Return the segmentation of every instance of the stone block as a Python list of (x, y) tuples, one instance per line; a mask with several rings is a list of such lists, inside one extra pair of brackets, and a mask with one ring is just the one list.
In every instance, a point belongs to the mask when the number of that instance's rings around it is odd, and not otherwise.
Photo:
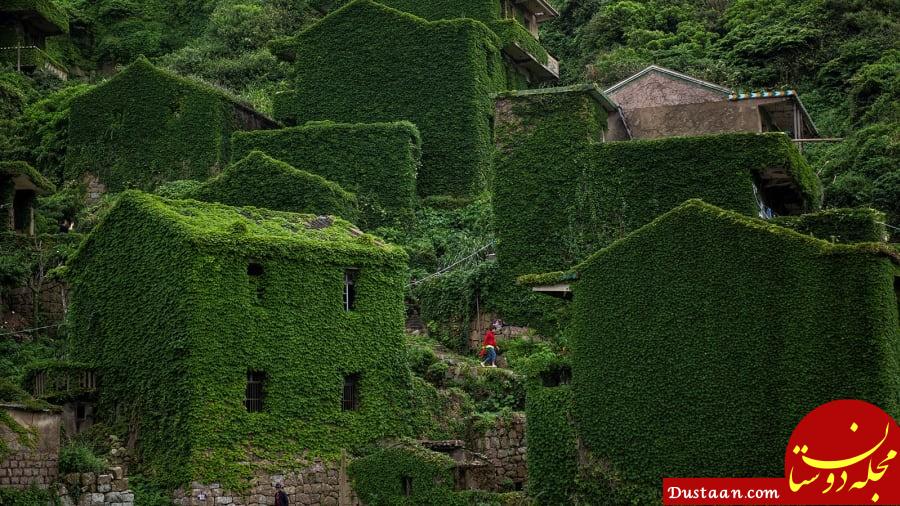
[(122, 497), (124, 493), (118, 492), (109, 492), (105, 494), (105, 502), (111, 503), (124, 502)]
[(124, 471), (122, 467), (120, 466), (113, 466), (115, 467), (110, 467), (109, 470), (112, 474), (114, 480), (119, 480), (123, 478), (124, 476)]
[(101, 493), (105, 493), (113, 491), (112, 490), (112, 488), (111, 484), (107, 483), (108, 484), (98, 484), (96, 488), (97, 492)]
[(233, 503), (234, 502), (232, 497), (228, 496), (220, 496), (215, 498), (215, 504), (220, 505), (229, 505)]

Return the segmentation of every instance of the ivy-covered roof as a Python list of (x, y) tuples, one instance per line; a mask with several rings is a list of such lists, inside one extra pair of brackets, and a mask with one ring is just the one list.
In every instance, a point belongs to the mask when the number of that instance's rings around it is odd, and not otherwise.
[(220, 172), (229, 161), (231, 132), (242, 127), (272, 127), (278, 125), (225, 92), (210, 85), (156, 67), (142, 56), (117, 75), (76, 98), (72, 102), (65, 170), (67, 179), (77, 179), (87, 171), (99, 178), (111, 192), (134, 188), (150, 190), (165, 182), (183, 179), (204, 180)]
[(691, 199), (617, 241), (595, 253), (570, 270), (535, 274), (522, 275), (517, 278), (517, 283), (526, 286), (538, 286), (577, 281), (584, 270), (601, 257), (614, 254), (637, 235), (645, 235), (660, 227), (665, 227), (671, 218), (684, 215), (711, 216), (729, 223), (783, 237), (800, 245), (816, 247), (822, 255), (875, 255), (888, 257), (895, 263), (900, 264), (900, 255), (893, 248), (886, 244), (874, 242), (847, 244), (834, 243), (795, 231), (762, 219), (750, 217), (740, 213), (720, 208), (706, 203), (699, 199)]
[(11, 162), (0, 162), (0, 176), (8, 176), (10, 177), (25, 176), (31, 180), (38, 189), (44, 192), (51, 193), (56, 191), (55, 185), (27, 163), (22, 161), (15, 161)]
[[(127, 208), (156, 221), (168, 222), (172, 240), (179, 240), (203, 247), (220, 248), (228, 250), (251, 248), (256, 251), (270, 247), (270, 253), (292, 258), (310, 250), (323, 252), (332, 249), (339, 249), (348, 254), (381, 257), (387, 262), (405, 260), (406, 256), (401, 248), (385, 243), (374, 236), (362, 232), (341, 218), (284, 212), (250, 207), (236, 207), (190, 200), (171, 200), (135, 190), (129, 190), (120, 195), (104, 220), (117, 213), (120, 208)], [(84, 242), (72, 259), (71, 264), (81, 262), (80, 257), (90, 246), (94, 235), (104, 233), (102, 221)]]
[(230, 166), (221, 174), (201, 184), (195, 189), (185, 193), (183, 197), (209, 202), (216, 202), (233, 206), (251, 206), (287, 212), (325, 214), (336, 215), (355, 223), (359, 215), (356, 195), (345, 190), (341, 186), (318, 175), (301, 170), (258, 151), (251, 151), (248, 155)]
[(63, 33), (69, 33), (69, 23), (68, 16), (64, 9), (58, 6), (51, 0), (4, 0), (0, 8), (0, 12), (11, 13), (35, 13), (48, 23)]
[(601, 90), (596, 84), (590, 83), (560, 87), (544, 88), (525, 90), (514, 90), (504, 91), (497, 94), (497, 98), (520, 97), (525, 97), (543, 95), (558, 95), (576, 93), (584, 93), (596, 100), (606, 111), (611, 112), (616, 111), (618, 107), (616, 103)]

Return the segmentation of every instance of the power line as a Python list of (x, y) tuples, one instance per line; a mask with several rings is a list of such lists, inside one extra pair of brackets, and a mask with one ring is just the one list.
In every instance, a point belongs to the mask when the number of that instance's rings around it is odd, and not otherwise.
[(23, 333), (27, 333), (50, 328), (54, 328), (59, 327), (63, 325), (63, 322), (58, 324), (51, 325), (40, 327), (27, 329), (19, 330), (21, 331), (9, 332), (0, 334), (0, 337), (19, 334)]
[(900, 231), (900, 228), (897, 227), (886, 223), (880, 222), (876, 222), (879, 224), (887, 227), (892, 229)]
[(495, 243), (492, 241), (475, 251), (469, 255), (446, 267), (421, 279), (411, 282), (407, 287), (412, 287), (432, 278), (439, 276), (449, 271), (461, 263), (474, 257), (490, 247)]

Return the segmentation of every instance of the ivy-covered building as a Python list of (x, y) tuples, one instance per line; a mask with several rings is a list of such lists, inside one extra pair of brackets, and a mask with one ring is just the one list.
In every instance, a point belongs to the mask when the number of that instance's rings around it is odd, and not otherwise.
[(389, 436), (406, 435), (410, 376), (403, 349), (404, 293), (406, 278), (406, 254), (340, 219), (191, 201), (169, 200), (136, 191), (126, 191), (87, 238), (70, 263), (66, 274), (72, 285), (70, 317), (75, 358), (94, 366), (101, 379), (96, 419), (126, 422), (132, 435), (139, 436), (138, 454), (162, 483), (175, 487), (193, 480), (241, 490), (244, 478), (258, 465), (288, 471), (301, 457), (340, 460), (341, 452)]
[(334, 182), (357, 196), (360, 212), (360, 221), (352, 221), (367, 230), (382, 226), (406, 226), (414, 217), (413, 209), (416, 199), (417, 172), (421, 163), (421, 137), (417, 128), (410, 123), (402, 122), (353, 124), (326, 122), (311, 122), (302, 126), (278, 129), (235, 132), (232, 137), (232, 159), (241, 159), (253, 151), (260, 151), (276, 159)]
[(297, 169), (288, 164), (270, 157), (259, 151), (253, 151), (245, 157), (227, 168), (224, 172), (213, 178), (197, 185), (194, 189), (185, 192), (181, 197), (208, 202), (215, 202), (238, 207), (250, 206), (280, 211), (321, 215), (334, 215), (355, 223), (359, 217), (356, 195), (346, 191), (339, 185), (320, 176)]
[(55, 186), (26, 162), (0, 162), (0, 202), (6, 211), (7, 221), (6, 229), (29, 235), (35, 235), (35, 203), (38, 195), (55, 192)]
[(4, 0), (0, 6), (0, 63), (12, 66), (20, 71), (46, 70), (51, 74), (63, 79), (67, 78), (67, 70), (45, 52), (47, 37), (69, 34), (69, 21), (66, 12), (51, 0)]
[(182, 179), (204, 180), (219, 173), (230, 161), (230, 138), (233, 131), (277, 128), (277, 123), (220, 90), (198, 81), (188, 79), (155, 67), (144, 58), (140, 58), (115, 76), (72, 101), (65, 172), (66, 179), (79, 179), (88, 174), (97, 179), (111, 192), (130, 188), (151, 189), (163, 182)]
[(513, 323), (534, 325), (544, 319), (548, 310), (538, 298), (533, 305), (520, 303), (529, 294), (512, 286), (516, 276), (565, 269), (689, 199), (699, 197), (712, 204), (751, 216), (794, 215), (818, 208), (822, 192), (816, 176), (786, 135), (778, 133), (759, 134), (743, 133), (606, 143), (609, 132), (607, 120), (617, 110), (614, 104), (592, 84), (564, 88), (518, 91), (499, 94), (496, 105), (495, 134), (498, 151), (495, 168), (493, 205), (496, 223), (498, 262), (506, 290), (515, 291), (503, 315)]
[[(492, 94), (504, 89), (527, 87), (525, 60), (534, 60), (542, 66), (550, 65), (547, 54), (536, 40), (518, 21), (503, 18), (500, 2), (489, 1), (467, 2), (471, 9), (445, 2), (387, 2), (399, 9), (410, 9), (413, 14), (368, 0), (354, 0), (293, 37), (274, 42), (272, 49), (277, 56), (293, 63), (295, 79), (292, 91), (276, 95), (274, 107), (276, 119), (299, 126), (309, 121), (327, 120), (352, 123), (389, 122), (403, 120), (413, 123), (422, 134), (422, 165), (418, 175), (418, 193), (423, 196), (442, 195), (469, 196), (483, 189), (491, 174)], [(513, 57), (508, 50), (519, 51)]]
[(559, 63), (538, 42), (540, 25), (559, 16), (555, 8), (546, 0), (434, 0), (427, 2), (416, 0), (378, 0), (380, 4), (432, 21), (465, 18), (480, 21), (489, 27), (501, 40), (500, 47), (510, 79), (510, 89), (514, 89), (559, 80)]
[[(578, 455), (573, 446), (559, 450), (561, 442), (581, 441), (583, 462), (605, 462), (607, 479), (633, 498), (659, 493), (662, 476), (722, 477), (781, 476), (785, 444), (798, 422), (811, 410), (831, 400), (849, 398), (869, 401), (895, 417), (900, 415), (900, 323), (898, 319), (900, 257), (884, 243), (833, 243), (692, 199), (608, 246), (569, 271), (521, 279), (547, 292), (573, 295), (571, 384), (540, 389), (529, 404), (552, 398), (567, 400), (575, 424), (559, 433), (540, 430), (556, 426), (566, 406), (529, 410), (529, 437), (529, 465), (556, 475), (539, 479), (537, 493), (572, 493), (575, 463), (559, 464), (558, 455)], [(816, 217), (820, 227), (842, 228), (840, 212)], [(596, 469), (586, 471), (602, 486)], [(557, 388), (572, 394), (553, 397)]]

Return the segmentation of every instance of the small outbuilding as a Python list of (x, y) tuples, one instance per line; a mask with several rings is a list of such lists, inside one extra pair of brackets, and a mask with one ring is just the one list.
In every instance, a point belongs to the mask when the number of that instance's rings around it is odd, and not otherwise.
[(8, 229), (27, 235), (35, 235), (35, 223), (34, 216), (36, 199), (38, 195), (55, 192), (55, 186), (26, 162), (0, 162), (0, 195), (2, 195), (2, 204), (8, 218)]
[(30, 72), (36, 70), (44, 70), (62, 79), (67, 79), (68, 71), (46, 53), (46, 38), (69, 33), (69, 21), (66, 12), (51, 0), (4, 0), (0, 6), (0, 63), (11, 65), (20, 72)]

